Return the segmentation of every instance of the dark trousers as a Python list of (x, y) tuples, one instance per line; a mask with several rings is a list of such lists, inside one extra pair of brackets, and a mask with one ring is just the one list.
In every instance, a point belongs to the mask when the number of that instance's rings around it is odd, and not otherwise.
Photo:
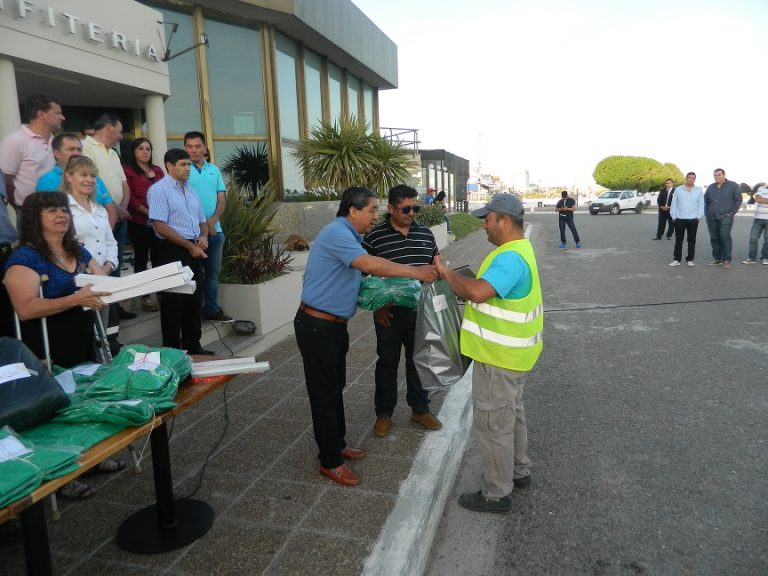
[(407, 404), (417, 413), (429, 412), (428, 392), (424, 391), (413, 359), (416, 311), (404, 307), (394, 306), (390, 310), (392, 315), (390, 328), (375, 324), (378, 358), (375, 371), (375, 410), (377, 416), (391, 416), (397, 403), (398, 373), (401, 349), (405, 347), (406, 395)]
[(158, 240), (157, 266), (181, 260), (182, 265), (188, 266), (193, 272), (193, 278), (196, 283), (196, 289), (193, 295), (165, 292), (160, 292), (161, 320), (161, 327), (163, 346), (195, 351), (200, 348), (201, 328), (201, 313), (204, 285), (201, 260), (191, 256), (187, 250), (166, 240)]
[(666, 227), (667, 229), (667, 238), (671, 238), (673, 234), (674, 230), (674, 224), (669, 210), (666, 211), (660, 210), (658, 212), (658, 223), (656, 235), (656, 238), (661, 239), (664, 234)]
[(158, 239), (157, 238), (152, 227), (143, 225), (128, 221), (128, 236), (130, 237), (133, 248), (134, 258), (133, 267), (135, 273), (141, 272), (147, 270), (150, 257), (156, 257)]
[(349, 338), (346, 325), (319, 319), (298, 311), (294, 320), (295, 337), (302, 357), (306, 386), (310, 403), (314, 435), (319, 451), (318, 457), (323, 468), (336, 468), (344, 462), (340, 452), (346, 447), (345, 437), (346, 431), (343, 392), (346, 382), (346, 356), (349, 346)]
[(558, 218), (559, 222), (560, 238), (561, 243), (565, 244), (566, 242), (565, 227), (566, 229), (566, 225), (570, 230), (576, 243), (580, 242), (579, 236), (575, 226), (573, 216), (569, 214), (569, 215), (564, 217), (561, 214)]
[(674, 223), (675, 235), (674, 260), (681, 261), (682, 257), (682, 247), (684, 234), (687, 238), (687, 252), (686, 261), (694, 261), (697, 229), (699, 221), (696, 219), (678, 219)]

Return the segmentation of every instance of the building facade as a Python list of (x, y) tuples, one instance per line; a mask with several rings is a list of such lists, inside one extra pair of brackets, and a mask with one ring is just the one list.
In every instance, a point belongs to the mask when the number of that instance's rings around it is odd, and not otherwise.
[(264, 146), (269, 154), (270, 176), (279, 189), (304, 190), (304, 182), (290, 152), (319, 120), (332, 121), (356, 116), (378, 129), (378, 91), (397, 87), (397, 48), (350, 0), (108, 0), (0, 0), (0, 138), (16, 130), (21, 122), (20, 104), (33, 92), (48, 92), (62, 99), (66, 131), (81, 131), (105, 110), (122, 117), (127, 139), (145, 135), (154, 143), (154, 162), (160, 164), (165, 149), (180, 145), (184, 132), (197, 129), (207, 135), (212, 160), (221, 165), (238, 146)]

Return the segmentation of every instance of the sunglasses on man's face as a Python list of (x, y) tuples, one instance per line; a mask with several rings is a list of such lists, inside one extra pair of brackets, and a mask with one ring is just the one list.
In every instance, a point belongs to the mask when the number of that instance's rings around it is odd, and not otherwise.
[(418, 213), (420, 210), (420, 206), (416, 205), (412, 205), (414, 206), (404, 206), (400, 208), (403, 214), (408, 215), (412, 209), (414, 213)]

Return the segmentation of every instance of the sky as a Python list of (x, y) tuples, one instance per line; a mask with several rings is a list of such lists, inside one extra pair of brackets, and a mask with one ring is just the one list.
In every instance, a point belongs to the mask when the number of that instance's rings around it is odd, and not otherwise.
[(421, 149), (442, 148), (470, 160), (471, 173), (498, 174), (508, 183), (521, 182), (527, 169), (531, 182), (545, 186), (594, 187), (592, 172), (599, 161), (609, 155), (646, 156), (698, 174), (697, 184), (710, 183), (714, 169), (723, 167), (729, 179), (750, 184), (768, 180), (767, 136), (768, 132), (768, 0), (352, 0), (398, 47), (398, 88), (379, 92), (380, 125), (418, 129)]

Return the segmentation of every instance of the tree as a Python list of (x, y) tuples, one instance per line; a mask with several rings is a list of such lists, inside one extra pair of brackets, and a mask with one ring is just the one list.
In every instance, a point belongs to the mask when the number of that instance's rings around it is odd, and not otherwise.
[(369, 133), (370, 126), (363, 121), (355, 118), (331, 124), (323, 122), (311, 130), (310, 137), (300, 143), (292, 155), (299, 165), (309, 188), (332, 188), (338, 192), (355, 185), (368, 187), (383, 197), (391, 186), (407, 181), (415, 162), (410, 150), (375, 133)]
[(631, 156), (609, 156), (600, 161), (593, 172), (593, 177), (596, 183), (610, 189), (635, 189), (641, 192), (646, 192), (663, 188), (665, 179), (671, 178), (676, 185), (685, 182), (682, 173), (678, 167), (672, 163), (663, 164), (651, 158)]

